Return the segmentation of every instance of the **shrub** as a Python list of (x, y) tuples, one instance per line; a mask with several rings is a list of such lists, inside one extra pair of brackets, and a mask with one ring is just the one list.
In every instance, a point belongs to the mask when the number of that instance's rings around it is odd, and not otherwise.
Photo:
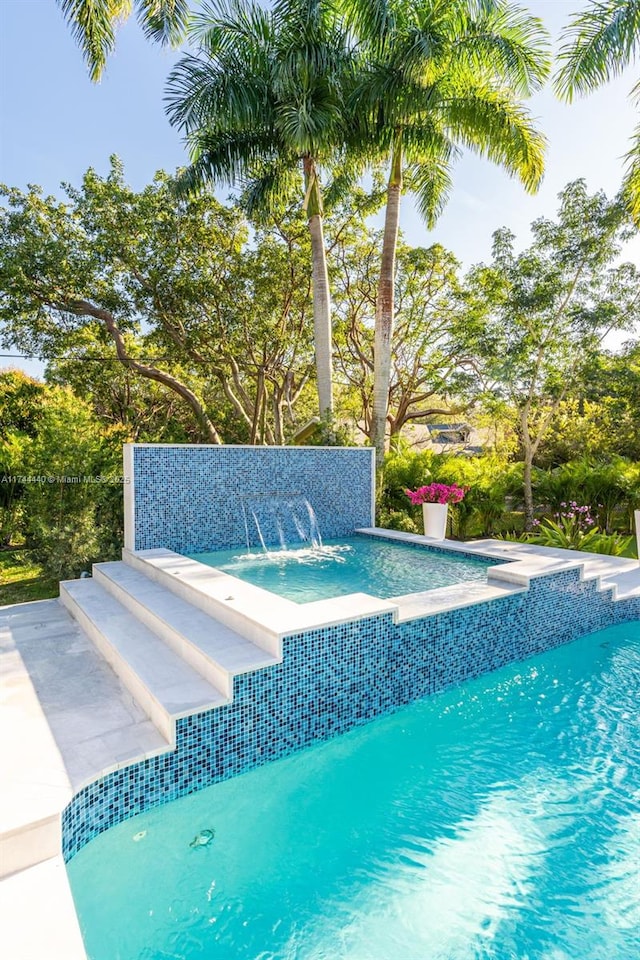
[[(67, 389), (49, 388), (45, 398), (36, 436), (25, 440), (23, 452), (24, 461), (19, 473), (40, 479), (25, 484), (22, 500), (23, 528), (27, 546), (49, 575), (58, 578), (67, 578), (76, 575), (93, 561), (117, 557), (122, 541), (122, 486), (117, 480), (122, 472), (121, 445), (124, 438), (119, 429), (105, 430), (95, 418), (89, 406)], [(92, 482), (87, 478), (110, 477), (112, 482)]]
[(531, 543), (544, 546), (619, 556), (625, 552), (629, 545), (631, 538), (617, 535), (603, 533), (595, 526), (585, 529), (580, 529), (574, 525), (562, 520), (545, 519), (539, 526), (536, 533), (527, 535), (526, 540)]
[(562, 502), (576, 501), (591, 504), (595, 521), (600, 529), (609, 533), (622, 523), (625, 529), (630, 530), (633, 509), (640, 505), (640, 464), (635, 464), (620, 457), (616, 457), (607, 463), (598, 463), (586, 458), (569, 462), (551, 470), (535, 472), (534, 489), (537, 501), (558, 513)]

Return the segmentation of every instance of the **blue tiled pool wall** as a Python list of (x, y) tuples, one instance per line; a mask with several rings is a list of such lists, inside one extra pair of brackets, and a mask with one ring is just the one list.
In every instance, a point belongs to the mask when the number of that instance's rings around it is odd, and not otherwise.
[(390, 614), (292, 635), (283, 640), (283, 663), (236, 677), (232, 704), (177, 721), (177, 750), (116, 771), (82, 789), (63, 812), (63, 853), (67, 860), (99, 833), (138, 813), (292, 753), (319, 740), (325, 740), (418, 699), (616, 623), (640, 619), (640, 598), (613, 603), (609, 592), (599, 593), (594, 581), (580, 582), (578, 570), (534, 579), (528, 592), (402, 624), (394, 624)]
[[(368, 448), (309, 447), (175, 446), (133, 445), (135, 532), (134, 549), (168, 548), (180, 553), (194, 553), (236, 547), (246, 542), (243, 506), (269, 494), (297, 494), (307, 498), (315, 511), (322, 536), (329, 539), (350, 535), (355, 528), (372, 526), (373, 450)], [(278, 532), (269, 524), (268, 511), (260, 515), (267, 543), (278, 543)], [(260, 543), (254, 523), (249, 522), (249, 542), (253, 547)]]

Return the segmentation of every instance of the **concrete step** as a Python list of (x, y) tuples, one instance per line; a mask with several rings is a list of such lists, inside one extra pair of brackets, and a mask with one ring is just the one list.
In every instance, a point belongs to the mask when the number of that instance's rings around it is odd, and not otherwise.
[(130, 612), (98, 582), (89, 578), (60, 583), (60, 600), (93, 642), (140, 706), (170, 743), (175, 743), (175, 720), (186, 715), (207, 710), (227, 702), (225, 696)]
[(230, 700), (233, 695), (233, 676), (277, 663), (277, 658), (178, 596), (133, 567), (123, 562), (111, 562), (93, 565), (94, 580), (110, 593), (138, 619), (156, 634), (180, 656)]

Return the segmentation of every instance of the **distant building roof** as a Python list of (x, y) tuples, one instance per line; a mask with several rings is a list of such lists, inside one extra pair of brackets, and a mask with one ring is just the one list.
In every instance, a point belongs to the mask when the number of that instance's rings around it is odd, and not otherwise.
[(442, 443), (467, 443), (471, 435), (471, 428), (467, 423), (449, 424), (437, 424), (429, 423), (427, 425), (432, 439)]

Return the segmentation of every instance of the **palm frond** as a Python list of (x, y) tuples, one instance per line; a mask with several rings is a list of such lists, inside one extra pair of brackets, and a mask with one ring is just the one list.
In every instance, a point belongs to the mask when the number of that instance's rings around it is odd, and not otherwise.
[(514, 100), (508, 91), (494, 88), (489, 84), (480, 81), (473, 85), (469, 84), (459, 95), (452, 94), (448, 100), (440, 105), (447, 132), (451, 139), (478, 154), (502, 166), (512, 175), (518, 177), (528, 192), (536, 192), (543, 176), (546, 139), (535, 127), (528, 111)]
[(360, 0), (336, 0), (336, 6), (345, 19), (347, 26), (360, 43), (366, 44), (371, 49), (379, 53), (384, 49), (388, 40), (396, 30), (400, 5), (389, 0), (369, 0), (365, 3)]
[(495, 78), (507, 84), (515, 92), (527, 96), (539, 89), (549, 76), (551, 65), (551, 50), (549, 34), (541, 20), (527, 11), (498, 0), (480, 5), (479, 15), (472, 16), (454, 42), (455, 56), (473, 70), (491, 71)]
[(89, 70), (90, 79), (95, 82), (99, 81), (109, 55), (115, 47), (115, 28), (119, 21), (125, 20), (130, 14), (132, 7), (131, 0), (57, 0), (65, 19), (71, 28), (73, 38), (80, 48)]
[(272, 44), (274, 36), (272, 15), (253, 0), (207, 0), (192, 18), (190, 37), (211, 57), (235, 56), (244, 59), (249, 48), (259, 48), (266, 49)]
[(186, 35), (189, 23), (190, 13), (187, 0), (135, 0), (137, 19), (147, 38), (165, 45), (172, 45), (176, 46), (182, 42)]
[(249, 179), (244, 180), (241, 202), (249, 217), (255, 217), (261, 214), (272, 212), (294, 202), (302, 194), (302, 176), (297, 166), (278, 157), (270, 165), (254, 170)]
[(640, 125), (635, 128), (632, 146), (626, 156), (627, 168), (622, 187), (622, 197), (636, 226), (640, 228)]
[(270, 114), (271, 101), (269, 84), (262, 73), (233, 68), (190, 55), (185, 55), (171, 72), (167, 82), (165, 97), (166, 110), (171, 124), (189, 132), (205, 125), (211, 134), (214, 129), (239, 129), (255, 125), (261, 125)]
[(453, 148), (447, 157), (436, 153), (430, 158), (424, 153), (420, 164), (409, 168), (407, 180), (411, 190), (416, 196), (420, 213), (429, 228), (433, 227), (444, 209), (452, 188), (451, 165), (456, 152)]
[(573, 18), (563, 35), (565, 42), (557, 56), (561, 65), (554, 78), (554, 85), (559, 95), (570, 102), (576, 94), (586, 94), (619, 74), (637, 55), (640, 48), (640, 0), (604, 0), (604, 2), (592, 2), (587, 9)]
[(185, 183), (202, 186), (213, 183), (230, 186), (248, 181), (253, 175), (254, 171), (274, 162), (280, 157), (285, 161), (296, 163), (285, 150), (277, 149), (282, 146), (274, 143), (271, 129), (262, 131), (252, 130), (246, 132), (210, 135), (206, 130), (200, 130), (186, 139), (192, 162), (184, 179)]
[(352, 197), (367, 170), (371, 167), (372, 155), (367, 156), (363, 151), (349, 151), (338, 157), (334, 158), (329, 170), (330, 175), (328, 183), (324, 190), (323, 195), (325, 206), (330, 212), (345, 196)]

